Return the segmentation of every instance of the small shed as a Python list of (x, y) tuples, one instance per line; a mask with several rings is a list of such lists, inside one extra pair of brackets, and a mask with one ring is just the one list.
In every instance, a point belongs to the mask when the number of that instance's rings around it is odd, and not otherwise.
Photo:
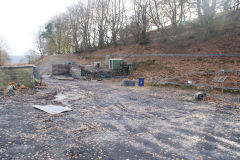
[(0, 88), (6, 88), (9, 83), (12, 82), (20, 83), (30, 88), (34, 87), (34, 80), (35, 76), (33, 75), (39, 75), (39, 73), (35, 73), (39, 71), (40, 70), (36, 69), (36, 66), (32, 65), (23, 65), (21, 66), (0, 66)]
[(123, 67), (123, 60), (121, 59), (109, 59), (109, 69), (116, 70), (122, 69)]

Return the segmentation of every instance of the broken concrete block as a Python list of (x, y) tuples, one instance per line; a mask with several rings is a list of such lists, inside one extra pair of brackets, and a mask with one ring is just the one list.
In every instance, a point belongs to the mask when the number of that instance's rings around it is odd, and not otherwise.
[(81, 79), (82, 75), (82, 72), (80, 67), (71, 67), (70, 72), (70, 73), (72, 76), (73, 77), (76, 79)]
[(135, 86), (135, 81), (133, 80), (123, 80), (121, 86)]
[(52, 74), (54, 75), (58, 75), (69, 74), (71, 66), (72, 65), (64, 64), (55, 64), (53, 65), (52, 66)]
[(93, 62), (93, 68), (95, 69), (99, 69), (101, 65), (101, 63), (99, 62)]
[(207, 95), (207, 93), (205, 92), (197, 92), (197, 94), (196, 92), (194, 96), (195, 100), (196, 100), (200, 101), (204, 99)]

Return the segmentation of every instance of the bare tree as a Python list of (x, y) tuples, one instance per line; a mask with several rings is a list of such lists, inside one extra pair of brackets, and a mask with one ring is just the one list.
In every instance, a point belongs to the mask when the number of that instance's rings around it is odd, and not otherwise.
[(68, 11), (67, 15), (69, 20), (69, 24), (72, 43), (73, 49), (74, 47), (74, 52), (77, 53), (81, 50), (80, 49), (79, 45), (81, 37), (80, 32), (80, 17), (79, 13), (82, 11), (78, 11), (82, 9), (82, 4), (80, 2), (76, 5), (71, 5), (73, 6), (68, 7)]
[(216, 7), (216, 0), (208, 1), (210, 0), (197, 0), (197, 5), (198, 17), (201, 23), (203, 24), (207, 24), (211, 22), (212, 22), (213, 17), (215, 16), (216, 10), (215, 11)]
[(33, 64), (41, 58), (40, 56), (35, 50), (31, 49), (29, 50), (28, 51), (24, 57), (25, 58), (21, 60), (21, 64), (22, 63), (25, 64), (23, 63)]
[[(95, 29), (96, 25), (95, 19), (96, 21), (96, 15), (95, 10), (94, 1), (89, 1), (87, 5), (84, 10), (84, 11), (82, 15), (82, 22), (83, 20), (82, 26), (82, 30), (83, 42), (81, 46), (83, 49), (83, 51), (91, 50), (92, 46), (95, 46), (96, 34), (96, 30), (92, 30)], [(92, 33), (94, 34), (92, 39)]]
[(128, 43), (129, 35), (130, 35), (129, 31), (130, 33), (129, 28), (129, 21), (128, 23), (129, 18), (126, 13), (126, 11), (124, 3), (123, 4), (123, 8), (122, 13), (123, 11), (122, 15), (123, 21), (121, 24), (119, 31), (119, 40), (123, 45), (127, 45)]
[(68, 52), (72, 51), (71, 50), (70, 29), (67, 27), (69, 27), (68, 23), (68, 19), (67, 19), (66, 15), (63, 14), (63, 15), (55, 17), (55, 20), (53, 21), (55, 34), (54, 33), (57, 48), (57, 52), (58, 54), (62, 54)]
[[(142, 44), (148, 43), (148, 39), (147, 32), (153, 28), (156, 28), (164, 33), (165, 26), (171, 26), (177, 31), (176, 29), (182, 28), (185, 21), (192, 20), (197, 17), (203, 26), (206, 26), (206, 31), (211, 31), (213, 28), (213, 18), (217, 12), (219, 12), (238, 8), (239, 4), (239, 0), (160, 0), (127, 0), (129, 1), (121, 0), (87, 0), (86, 4), (79, 2), (69, 7), (67, 12), (57, 16), (49, 21), (44, 30), (38, 34), (38, 49), (41, 55), (57, 53), (62, 54), (67, 53), (65, 52), (77, 53), (94, 50), (98, 48), (110, 47), (111, 45), (116, 46), (120, 44), (128, 45), (129, 40), (134, 38), (135, 42)], [(126, 11), (125, 2), (131, 2), (132, 11)]]
[(108, 21), (110, 22), (111, 36), (112, 37), (111, 42), (116, 48), (117, 45), (117, 40), (119, 32), (122, 27), (124, 22), (125, 12), (125, 8), (123, 0), (110, 0), (110, 11)]
[(155, 26), (158, 28), (156, 29), (163, 31), (166, 24), (168, 20), (166, 16), (166, 12), (165, 8), (166, 6), (163, 0), (149, 0), (149, 13), (148, 13), (151, 19), (151, 23)]
[(148, 40), (147, 41), (147, 37), (146, 33), (149, 26), (149, 18), (147, 13), (148, 9), (148, 1), (146, 0), (135, 0), (133, 1), (134, 9), (134, 14), (131, 18), (132, 22), (131, 21), (130, 28), (131, 32), (133, 35), (135, 39), (135, 41), (140, 43), (141, 44), (146, 44)]
[(47, 44), (44, 42), (45, 40), (42, 34), (43, 31), (40, 29), (39, 30), (36, 37), (36, 44), (38, 51), (39, 55), (40, 53), (41, 58), (42, 58), (47, 54), (45, 46)]
[(107, 36), (107, 32), (108, 22), (107, 16), (109, 13), (109, 1), (107, 0), (96, 0), (95, 7), (95, 13), (96, 17), (95, 18), (97, 27), (98, 37), (98, 46), (99, 48), (103, 48), (105, 45), (106, 40)]

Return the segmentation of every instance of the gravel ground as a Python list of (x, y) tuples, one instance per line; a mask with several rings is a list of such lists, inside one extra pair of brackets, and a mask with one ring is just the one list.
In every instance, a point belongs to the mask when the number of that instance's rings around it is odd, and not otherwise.
[[(19, 95), (7, 98), (0, 98), (0, 159), (53, 159), (57, 160), (66, 159), (110, 159), (108, 160), (157, 159), (240, 159), (240, 109), (237, 102), (233, 104), (225, 102), (197, 102), (192, 99), (194, 91), (182, 91), (171, 88), (160, 88), (156, 89), (135, 87), (131, 88), (122, 87), (108, 83), (77, 81), (62, 81), (45, 78), (48, 85), (47, 89), (35, 90), (31, 94)], [(48, 104), (56, 104), (71, 107), (73, 111), (64, 113), (57, 115), (51, 115), (33, 108), (33, 105), (46, 105)]]

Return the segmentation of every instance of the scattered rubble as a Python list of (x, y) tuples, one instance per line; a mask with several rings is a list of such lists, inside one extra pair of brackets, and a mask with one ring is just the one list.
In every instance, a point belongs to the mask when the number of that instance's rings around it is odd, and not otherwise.
[(93, 62), (93, 68), (95, 69), (99, 69), (101, 66), (101, 62)]
[[(209, 145), (215, 148), (212, 159), (223, 159), (227, 157), (234, 159), (235, 154), (231, 152), (226, 152), (221, 148), (217, 148), (217, 145), (227, 145), (233, 148), (238, 148), (238, 139), (234, 138), (238, 133), (236, 126), (239, 119), (239, 107), (236, 107), (239, 101), (237, 98), (236, 105), (231, 105), (221, 101), (219, 104), (213, 101), (204, 102), (204, 104), (193, 101), (194, 92), (190, 90), (181, 90), (170, 88), (164, 88), (158, 89), (133, 87), (131, 88), (120, 87), (110, 84), (105, 84), (91, 83), (83, 81), (64, 81), (54, 80), (49, 77), (44, 80), (51, 86), (44, 90), (39, 91), (35, 94), (22, 97), (15, 96), (5, 100), (0, 98), (0, 106), (1, 114), (0, 119), (2, 127), (0, 131), (2, 155), (9, 155), (4, 159), (72, 159), (100, 159), (98, 156), (104, 157), (101, 159), (153, 159), (150, 155), (158, 155), (160, 160), (163, 153), (168, 159), (193, 159), (196, 157), (205, 157), (209, 156)], [(68, 107), (75, 111), (53, 115), (41, 110), (33, 109), (33, 105), (47, 106), (48, 105), (56, 105)], [(234, 97), (224, 95), (222, 99), (228, 97), (230, 101)], [(183, 150), (183, 154), (179, 154), (179, 147)]]
[(73, 77), (65, 76), (52, 76), (53, 79), (62, 80), (73, 81), (75, 79)]
[(24, 84), (14, 82), (10, 82), (4, 90), (3, 94), (11, 96), (15, 95), (17, 92), (20, 93), (26, 93), (28, 89), (28, 88), (23, 85)]
[(196, 92), (194, 96), (195, 100), (201, 101), (202, 100), (204, 100), (204, 99), (208, 94), (205, 92), (197, 92), (197, 94)]
[[(101, 62), (94, 62), (93, 61), (91, 65), (76, 65), (75, 63), (55, 64), (52, 65), (52, 72), (53, 78), (57, 78), (54, 76), (65, 76), (69, 77), (70, 76), (74, 78), (74, 79), (87, 80), (96, 80), (101, 81), (102, 79), (115, 77), (122, 76), (128, 76), (129, 74), (133, 69), (132, 65), (130, 64), (125, 63), (122, 59), (109, 59), (109, 57), (106, 57), (106, 61), (108, 61), (108, 63), (104, 65), (101, 64)], [(61, 80), (63, 80), (62, 77)]]
[(15, 94), (14, 91), (17, 90), (17, 84), (14, 82), (10, 82), (7, 88), (6, 89), (7, 93), (11, 95), (14, 95)]

